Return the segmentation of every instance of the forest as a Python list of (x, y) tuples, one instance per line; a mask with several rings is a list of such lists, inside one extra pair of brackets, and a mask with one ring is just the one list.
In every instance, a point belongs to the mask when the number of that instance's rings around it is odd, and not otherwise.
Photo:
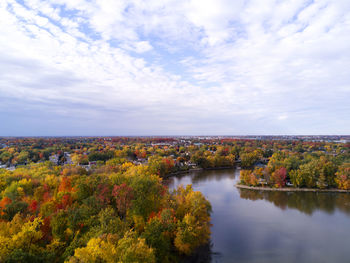
[(190, 185), (185, 188), (181, 186), (173, 191), (169, 191), (163, 181), (166, 177), (196, 169), (217, 169), (241, 166), (241, 183), (252, 186), (287, 187), (291, 185), (297, 187), (350, 189), (350, 144), (335, 142), (321, 142), (289, 140), (260, 140), (212, 138), (208, 139), (190, 138), (110, 137), (88, 137), (62, 138), (0, 138), (0, 213), (0, 262), (181, 262), (210, 242), (210, 224), (211, 205), (201, 193), (193, 190)]

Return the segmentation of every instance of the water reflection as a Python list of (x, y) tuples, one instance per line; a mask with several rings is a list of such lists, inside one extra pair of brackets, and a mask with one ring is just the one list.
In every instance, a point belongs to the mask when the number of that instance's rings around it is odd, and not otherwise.
[[(173, 182), (175, 181), (179, 181), (183, 184), (191, 183), (191, 184), (195, 185), (199, 183), (211, 181), (217, 181), (217, 182), (224, 179), (231, 179), (233, 180), (237, 178), (237, 175), (236, 170), (230, 169), (226, 169), (228, 170), (222, 169), (224, 170), (212, 170), (196, 171), (189, 173), (187, 173), (176, 175), (176, 177), (172, 177), (165, 180), (165, 183), (170, 186), (171, 189)], [(222, 175), (225, 174), (225, 176)], [(190, 181), (187, 180), (189, 179)]]
[(241, 198), (250, 200), (254, 201), (259, 200), (265, 200), (270, 202), (284, 211), (287, 208), (296, 209), (303, 213), (308, 215), (312, 215), (316, 211), (320, 210), (332, 215), (335, 211), (339, 210), (345, 213), (350, 214), (350, 194), (344, 193), (332, 193), (298, 192), (283, 192), (261, 191), (252, 190), (244, 189), (238, 189)]
[(211, 217), (211, 236), (212, 246), (203, 248), (187, 262), (223, 262), (262, 263), (297, 262), (301, 263), (340, 262), (349, 262), (350, 254), (348, 247), (350, 240), (350, 194), (338, 193), (290, 192), (273, 192), (239, 189), (235, 187), (239, 177), (239, 170), (220, 170), (195, 172), (175, 177), (169, 178), (166, 183), (171, 190), (181, 185), (192, 184), (194, 189), (202, 192), (211, 203), (213, 210)]
[(190, 256), (183, 257), (180, 261), (182, 263), (209, 263), (213, 261), (212, 255), (214, 255), (214, 253), (212, 251), (212, 246), (213, 246), (211, 241), (208, 242), (208, 243), (200, 247)]

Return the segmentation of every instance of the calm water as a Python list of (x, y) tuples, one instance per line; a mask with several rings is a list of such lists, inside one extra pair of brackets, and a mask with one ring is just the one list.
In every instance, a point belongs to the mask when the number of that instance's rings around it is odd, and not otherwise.
[(169, 179), (169, 188), (174, 188), (181, 184), (185, 185), (192, 184), (194, 189), (202, 192), (211, 203), (213, 208), (212, 219), (212, 258), (211, 262), (305, 262), (309, 263), (316, 262), (350, 262), (350, 194), (336, 193), (301, 193), (269, 192), (238, 189), (234, 186), (239, 178), (239, 170), (222, 170), (218, 171), (203, 171), (188, 174)]

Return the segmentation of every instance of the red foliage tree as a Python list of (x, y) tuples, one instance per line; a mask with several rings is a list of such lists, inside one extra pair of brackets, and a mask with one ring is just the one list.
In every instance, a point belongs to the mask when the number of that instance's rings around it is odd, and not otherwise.
[(174, 166), (174, 162), (172, 158), (163, 158), (163, 162), (165, 166), (166, 174), (170, 172)]
[(97, 193), (97, 198), (101, 203), (102, 205), (106, 205), (110, 203), (110, 199), (111, 191), (108, 185), (106, 184), (102, 184), (98, 185), (97, 189), (98, 195)]
[(287, 171), (285, 167), (281, 167), (281, 168), (276, 169), (274, 173), (273, 173), (271, 178), (278, 187), (284, 187), (286, 183), (286, 177)]
[(72, 190), (71, 185), (71, 179), (68, 177), (63, 177), (59, 186), (59, 192), (70, 192)]
[(121, 215), (121, 216), (125, 216), (127, 209), (129, 209), (131, 206), (131, 202), (133, 199), (134, 198), (133, 189), (124, 183), (120, 185), (115, 185), (112, 193), (116, 200), (116, 204), (118, 211)]
[(28, 208), (31, 213), (36, 213), (36, 212), (38, 208), (38, 202), (35, 200), (33, 200), (29, 205), (29, 206)]
[(0, 202), (0, 215), (3, 215), (4, 214), (4, 210), (8, 204), (12, 203), (12, 200), (9, 198), (5, 196)]
[(47, 217), (45, 217), (43, 221), (43, 223), (40, 228), (41, 232), (42, 230), (43, 235), (42, 240), (49, 241), (53, 240), (52, 239), (51, 230), (50, 221), (51, 223), (51, 216)]

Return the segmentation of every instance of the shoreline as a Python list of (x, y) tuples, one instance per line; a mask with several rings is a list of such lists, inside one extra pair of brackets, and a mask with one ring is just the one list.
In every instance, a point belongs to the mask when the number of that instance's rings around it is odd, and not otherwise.
[(323, 192), (346, 193), (350, 193), (350, 190), (334, 189), (326, 189), (306, 188), (281, 188), (263, 187), (259, 187), (249, 186), (238, 184), (237, 184), (234, 186), (241, 189), (245, 189), (259, 191), (271, 191), (290, 192)]

